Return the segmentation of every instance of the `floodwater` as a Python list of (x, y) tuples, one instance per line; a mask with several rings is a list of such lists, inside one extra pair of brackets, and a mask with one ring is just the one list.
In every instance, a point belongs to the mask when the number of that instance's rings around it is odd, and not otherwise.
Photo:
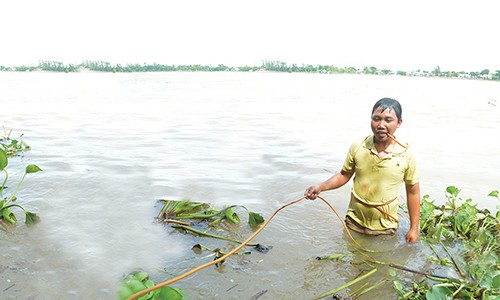
[[(0, 72), (0, 125), (12, 130), (11, 138), (22, 138), (33, 148), (21, 156), (10, 159), (8, 169), (11, 189), (20, 179), (25, 165), (35, 163), (44, 171), (28, 175), (18, 195), (18, 203), (39, 214), (42, 222), (31, 228), (25, 227), (22, 212), (14, 210), (20, 221), (16, 228), (0, 231), (0, 299), (115, 299), (119, 281), (123, 275), (137, 269), (146, 270), (155, 282), (162, 282), (213, 259), (209, 252), (195, 254), (190, 247), (198, 243), (228, 251), (236, 245), (221, 241), (183, 235), (154, 221), (158, 199), (188, 199), (210, 203), (218, 209), (231, 204), (242, 204), (267, 218), (279, 207), (300, 197), (308, 186), (324, 180), (340, 169), (351, 142), (370, 134), (369, 119), (373, 103), (384, 96), (401, 100), (404, 121), (396, 136), (413, 147), (420, 167), (422, 194), (443, 203), (445, 188), (450, 185), (460, 187), (462, 199), (472, 198), (482, 208), (494, 209), (499, 202), (487, 194), (500, 187), (500, 138), (500, 86), (499, 82), (390, 76), (299, 74), (277, 73), (141, 73), (123, 74), (101, 73), (22, 73)], [(267, 254), (255, 253), (230, 257), (221, 269), (210, 267), (176, 283), (174, 287), (183, 288), (190, 299), (248, 299), (261, 292), (261, 299), (309, 299), (343, 285), (368, 269), (365, 264), (337, 261), (317, 261), (317, 256), (349, 252), (349, 239), (332, 211), (320, 201), (304, 200), (281, 211), (253, 241), (273, 247)], [(406, 244), (403, 239), (409, 223), (403, 217), (398, 235), (388, 239), (355, 237), (368, 248), (378, 250), (377, 259), (402, 264), (415, 269), (427, 270), (428, 247), (420, 244)], [(396, 298), (388, 270), (381, 267), (370, 281), (390, 280), (364, 298)], [(322, 193), (342, 215), (346, 213), (350, 183), (338, 190)], [(237, 210), (243, 222), (232, 235), (242, 241), (253, 232), (246, 225), (246, 212)], [(421, 280), (413, 274), (397, 271), (398, 278)]]

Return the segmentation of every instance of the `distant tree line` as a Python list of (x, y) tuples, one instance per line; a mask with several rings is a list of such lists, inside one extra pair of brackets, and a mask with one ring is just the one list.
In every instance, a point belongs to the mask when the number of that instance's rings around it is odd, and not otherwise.
[(379, 69), (373, 66), (366, 66), (360, 69), (352, 67), (340, 67), (328, 65), (305, 65), (289, 64), (279, 61), (263, 61), (260, 66), (249, 66), (231, 67), (220, 64), (216, 66), (197, 65), (163, 65), (155, 63), (151, 64), (113, 64), (103, 61), (91, 61), (87, 60), (78, 65), (72, 64), (66, 64), (56, 61), (40, 61), (38, 66), (24, 66), (10, 67), (0, 66), (0, 71), (9, 71), (26, 72), (31, 71), (68, 72), (77, 72), (85, 70), (101, 72), (167, 72), (182, 71), (186, 72), (195, 71), (217, 72), (228, 71), (250, 72), (257, 71), (265, 71), (297, 73), (350, 74), (395, 75), (410, 76), (441, 77), (456, 78), (470, 78), (500, 81), (500, 69), (493, 72), (487, 69), (475, 72), (453, 71), (442, 71), (439, 66), (430, 71), (421, 70), (409, 71), (395, 71), (387, 69)]

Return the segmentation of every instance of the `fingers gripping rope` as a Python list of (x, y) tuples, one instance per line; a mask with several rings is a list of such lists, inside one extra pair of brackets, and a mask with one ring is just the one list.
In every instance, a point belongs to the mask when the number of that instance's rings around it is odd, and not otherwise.
[[(196, 272), (201, 270), (212, 265), (218, 264), (241, 249), (263, 230), (274, 217), (278, 212), (287, 207), (297, 203), (301, 201), (307, 197), (304, 196), (300, 198), (290, 202), (277, 209), (259, 229), (258, 229), (248, 238), (237, 247), (231, 251), (221, 257), (217, 259), (199, 266), (183, 274), (162, 283), (156, 285), (147, 289), (141, 291), (135, 294), (128, 298), (128, 300), (134, 300), (150, 292), (163, 287), (171, 284), (189, 276)], [(367, 250), (357, 243), (352, 236), (349, 231), (343, 220), (334, 207), (327, 201), (323, 197), (319, 196), (317, 197), (332, 209), (339, 219), (344, 227), (350, 238), (356, 246), (362, 250)]]

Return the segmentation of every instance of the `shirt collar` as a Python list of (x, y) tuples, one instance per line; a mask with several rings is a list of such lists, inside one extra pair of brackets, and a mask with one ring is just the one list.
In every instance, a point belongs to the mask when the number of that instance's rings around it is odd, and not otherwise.
[[(370, 136), (366, 137), (364, 143), (364, 147), (366, 148), (378, 156), (378, 153), (375, 147), (374, 142), (374, 134)], [(385, 156), (383, 157), (386, 158), (393, 157), (393, 153), (395, 155), (400, 155), (406, 152), (407, 148), (402, 147), (396, 143), (394, 146), (393, 150)]]

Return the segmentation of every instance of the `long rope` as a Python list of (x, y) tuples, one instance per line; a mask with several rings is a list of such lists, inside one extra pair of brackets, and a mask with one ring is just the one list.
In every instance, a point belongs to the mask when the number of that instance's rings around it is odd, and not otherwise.
[[(261, 227), (257, 230), (248, 238), (244, 241), (237, 247), (231, 251), (219, 258), (212, 261), (199, 266), (183, 274), (171, 279), (141, 291), (129, 297), (128, 300), (134, 300), (150, 292), (163, 287), (171, 284), (189, 276), (209, 266), (217, 264), (221, 262), (238, 251), (251, 241), (251, 240), (263, 230), (279, 211), (289, 206), (297, 203), (301, 201), (307, 197), (304, 196), (284, 205), (276, 210)], [(355, 241), (342, 218), (334, 207), (327, 201), (323, 197), (319, 196), (317, 197), (320, 199), (332, 209), (341, 222), (344, 227), (350, 238), (356, 246), (362, 250), (367, 250)]]
[(399, 223), (398, 219), (394, 217), (390, 214), (382, 209), (381, 206), (384, 206), (389, 204), (399, 198), (397, 197), (396, 197), (391, 200), (387, 201), (383, 203), (369, 203), (367, 202), (356, 194), (353, 189), (352, 193), (355, 198), (361, 203), (367, 206), (372, 207), (376, 209), (383, 214), (390, 218), (397, 223)]
[[(278, 212), (285, 208), (289, 206), (297, 203), (301, 201), (307, 197), (304, 196), (284, 205), (276, 210), (261, 227), (257, 230), (248, 238), (237, 247), (231, 251), (219, 258), (212, 261), (199, 266), (183, 274), (159, 284), (149, 288), (141, 291), (131, 296), (126, 300), (134, 300), (150, 292), (163, 287), (169, 285), (189, 276), (209, 266), (217, 264), (221, 262), (238, 251), (246, 245), (265, 228)], [(352, 242), (361, 250), (365, 251), (369, 251), (358, 243), (356, 241), (352, 236), (349, 230), (344, 221), (335, 208), (327, 201), (322, 197), (318, 195), (317, 198), (321, 199), (336, 215), (340, 221), (347, 233)], [(404, 145), (400, 142), (393, 136), (388, 133), (386, 134), (395, 142), (404, 148), (408, 148), (408, 145)], [(370, 259), (376, 262), (372, 257), (365, 253), (360, 252)]]
[(342, 224), (352, 242), (359, 248), (362, 250), (367, 251), (368, 251), (367, 249), (362, 246), (358, 243), (356, 241), (352, 236), (349, 230), (344, 221), (335, 208), (326, 200), (322, 197), (318, 195), (317, 197), (323, 201), (326, 205), (330, 207), (331, 211), (332, 209)]

